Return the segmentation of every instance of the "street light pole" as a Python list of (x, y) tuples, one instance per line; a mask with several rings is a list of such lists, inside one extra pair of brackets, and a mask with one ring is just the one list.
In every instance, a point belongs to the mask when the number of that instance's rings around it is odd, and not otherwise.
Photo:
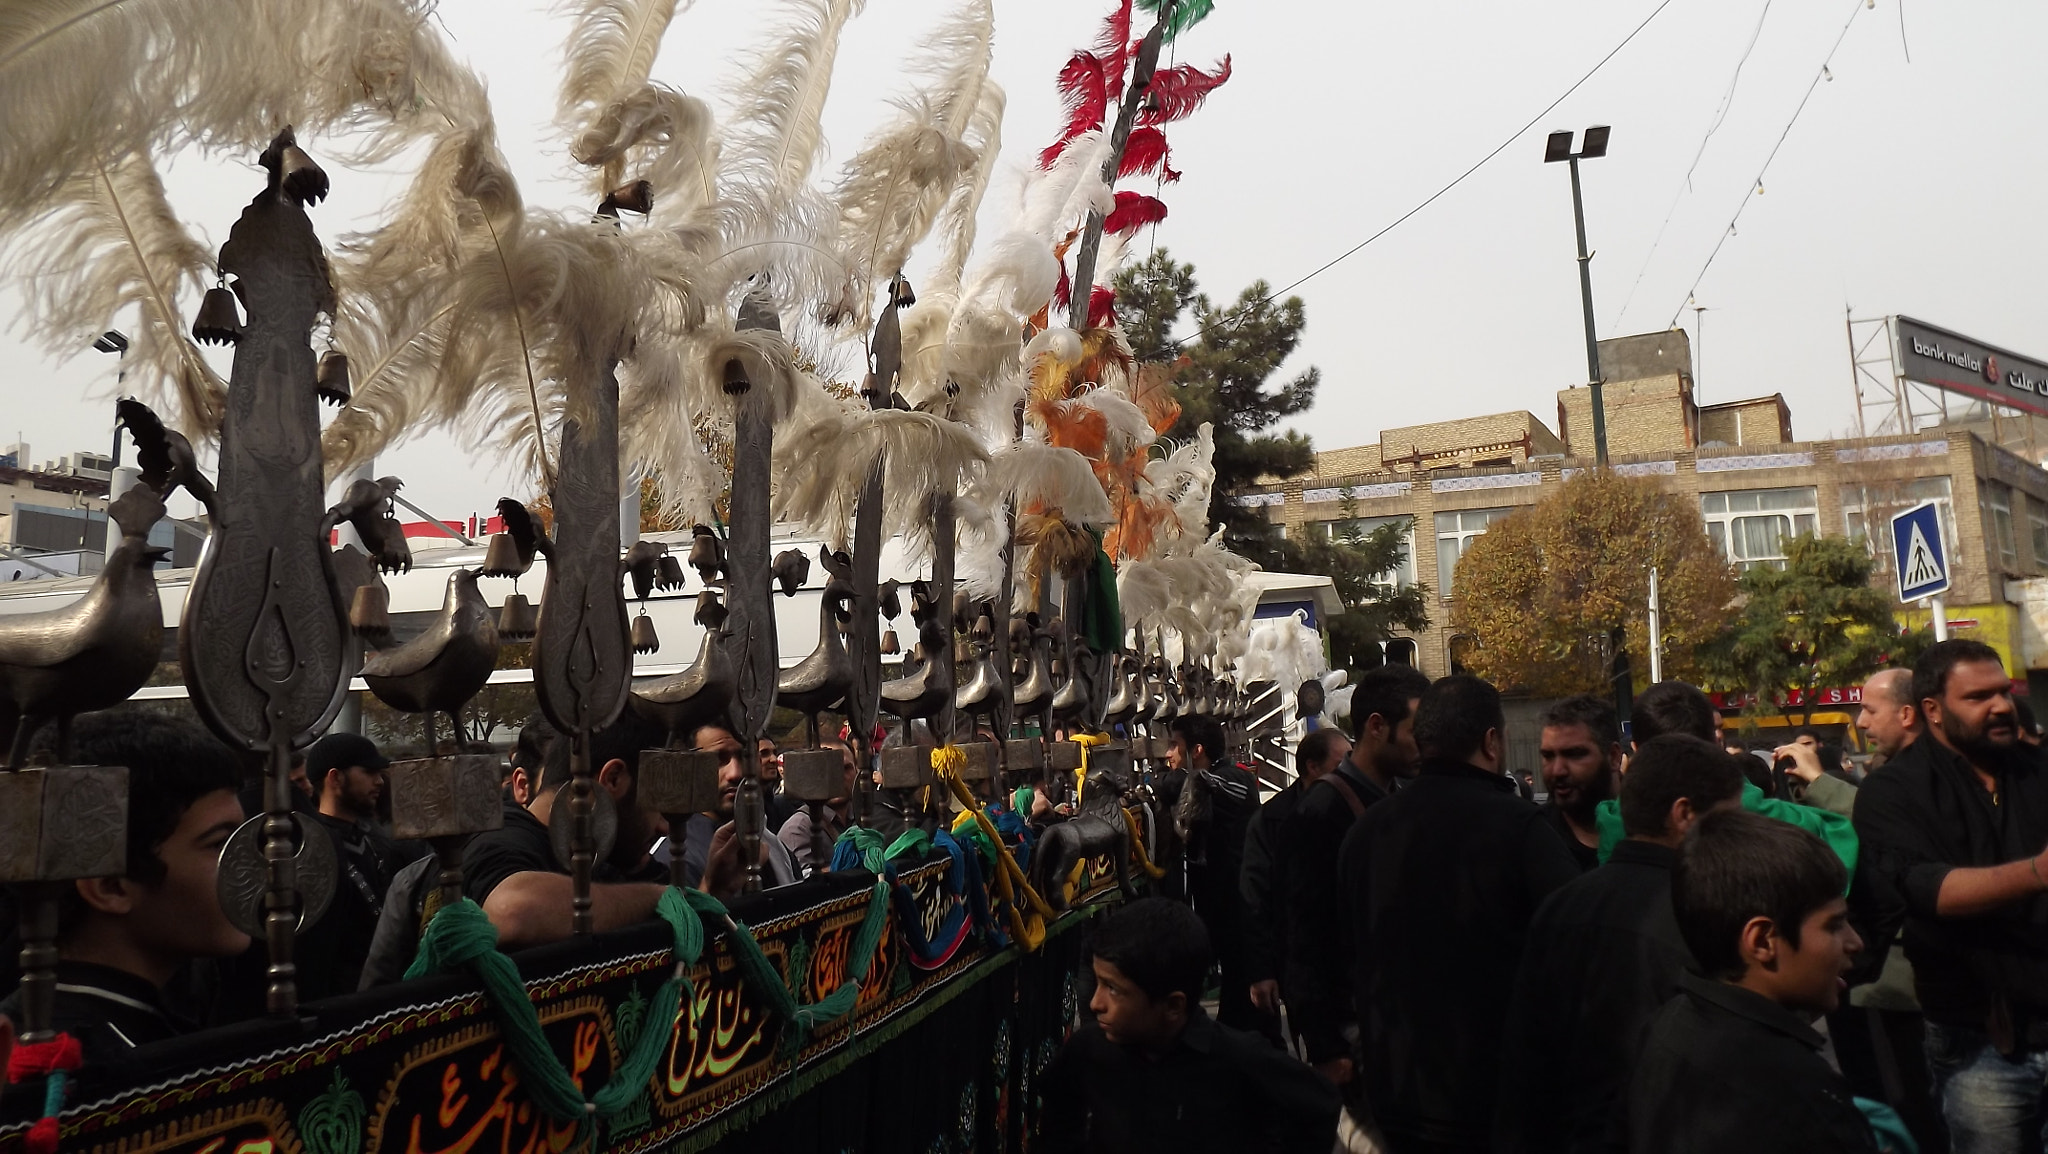
[(1579, 160), (1604, 157), (1610, 132), (1609, 126), (1595, 126), (1585, 130), (1581, 150), (1571, 151), (1573, 133), (1567, 131), (1551, 133), (1547, 139), (1545, 162), (1567, 161), (1570, 172), (1589, 381), (1596, 466), (1603, 469), (1609, 464), (1602, 391), (1603, 376), (1600, 368), (1590, 275), (1591, 255), (1588, 250), (1579, 168)]

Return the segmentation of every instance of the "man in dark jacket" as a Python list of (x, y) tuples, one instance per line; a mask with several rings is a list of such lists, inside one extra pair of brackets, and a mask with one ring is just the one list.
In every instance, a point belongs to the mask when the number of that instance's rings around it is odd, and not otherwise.
[(1276, 868), (1280, 849), (1292, 835), (1290, 824), (1306, 791), (1347, 759), (1352, 744), (1338, 728), (1321, 728), (1304, 736), (1295, 753), (1296, 779), (1259, 807), (1247, 830), (1240, 887), (1246, 905), (1245, 950), (1253, 1004), (1267, 1014), (1278, 1014), (1280, 1005), (1279, 986), (1288, 918)]
[(1414, 776), (1417, 756), (1412, 720), (1416, 705), (1430, 683), (1413, 667), (1395, 665), (1370, 670), (1361, 677), (1352, 700), (1354, 743), (1349, 757), (1303, 795), (1277, 863), (1288, 921), (1282, 988), (1291, 1026), (1299, 1033), (1309, 1061), (1339, 1086), (1353, 1078), (1351, 1048), (1345, 1036), (1353, 1021), (1348, 990), (1348, 942), (1345, 907), (1336, 885), (1338, 851), (1360, 814), (1391, 795), (1399, 782)]
[(1223, 727), (1212, 717), (1186, 717), (1173, 722), (1169, 766), (1188, 777), (1187, 789), (1202, 788), (1205, 799), (1204, 811), (1190, 833), (1187, 856), (1188, 894), (1213, 943), (1220, 973), (1220, 988), (1217, 1020), (1227, 1027), (1255, 1031), (1277, 1041), (1279, 1034), (1278, 1016), (1260, 1010), (1251, 1001), (1245, 926), (1245, 901), (1240, 886), (1246, 832), (1259, 807), (1256, 777), (1229, 759)]
[(1504, 719), (1498, 691), (1478, 678), (1460, 675), (1440, 679), (1421, 697), (1413, 730), (1422, 758), (1420, 774), (1397, 795), (1367, 811), (1345, 838), (1337, 870), (1349, 927), (1353, 997), (1360, 1035), (1359, 1074), (1374, 1117), (1396, 1151), (1487, 1151), (1500, 1080), (1506, 1075), (1499, 1048), (1512, 991), (1499, 972), (1519, 965), (1531, 918), (1546, 897), (1581, 875), (1569, 852), (1534, 804), (1522, 799), (1502, 770)]
[(1518, 973), (1504, 1044), (1506, 1070), (1495, 1128), (1495, 1150), (1501, 1154), (1592, 1154), (1623, 1149), (1625, 1139), (1625, 1094), (1640, 1035), (1653, 1015), (1676, 991), (1679, 977), (1696, 967), (1672, 912), (1671, 875), (1678, 846), (1700, 815), (1739, 805), (1744, 776), (1731, 755), (1698, 737), (1667, 734), (1642, 746), (1623, 783), (1619, 804), (1628, 837), (1617, 845), (1607, 864), (1555, 892), (1537, 911)]
[(1673, 874), (1672, 900), (1680, 930), (1704, 973), (1680, 978), (1681, 994), (1658, 1011), (1643, 1042), (1629, 1088), (1629, 1150), (1666, 1154), (1877, 1154), (1872, 1128), (1852, 1100), (1848, 1086), (1819, 1054), (1826, 1041), (1806, 1023), (1809, 1017), (1833, 1010), (1839, 1002), (1841, 981), (1861, 943), (1846, 917), (1846, 868), (1821, 839), (1789, 824), (1739, 810), (1705, 815), (1682, 847)]
[(2008, 675), (1997, 652), (1977, 641), (1952, 640), (1935, 644), (1915, 663), (1912, 687), (1927, 731), (1867, 780), (1857, 799), (1855, 821), (1870, 870), (1906, 908), (1903, 943), (1926, 1020), (1926, 1046), (1944, 1113), (1957, 1150), (2038, 1149), (2048, 1098), (2048, 851), (2048, 774), (2034, 751), (2018, 742)]
[(1616, 709), (1611, 703), (1587, 695), (1564, 699), (1546, 712), (1538, 741), (1548, 799), (1541, 808), (1584, 871), (1600, 865), (1598, 853), (1600, 839), (1595, 818), (1600, 803), (1615, 795), (1622, 758)]

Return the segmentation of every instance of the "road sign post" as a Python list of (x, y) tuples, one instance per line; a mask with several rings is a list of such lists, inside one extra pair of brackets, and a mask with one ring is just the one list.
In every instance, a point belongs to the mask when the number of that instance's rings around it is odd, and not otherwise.
[(1890, 520), (1899, 595), (1902, 602), (1926, 601), (1930, 610), (1935, 638), (1939, 641), (1948, 639), (1944, 595), (1951, 586), (1937, 504), (1930, 501), (1899, 513)]

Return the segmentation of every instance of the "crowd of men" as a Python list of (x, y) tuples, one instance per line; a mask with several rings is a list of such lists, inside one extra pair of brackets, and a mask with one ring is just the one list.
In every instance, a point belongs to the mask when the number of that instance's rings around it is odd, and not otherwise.
[[(1210, 719), (1177, 722), (1162, 791), (1172, 803), (1199, 781), (1202, 803), (1159, 897), (1127, 904), (1101, 921), (1091, 938), (1089, 1015), (1041, 1082), (1044, 1150), (1450, 1151), (2039, 1151), (2048, 1140), (2048, 785), (2033, 724), (1995, 650), (1951, 640), (1864, 686), (1859, 724), (1875, 757), (1859, 770), (1812, 734), (1757, 755), (1722, 745), (1722, 719), (1699, 689), (1667, 681), (1638, 694), (1627, 735), (1606, 703), (1577, 697), (1549, 709), (1538, 741), (1545, 800), (1535, 805), (1508, 770), (1502, 699), (1485, 681), (1391, 667), (1365, 673), (1353, 696), (1350, 732), (1313, 730), (1294, 751), (1298, 777), (1268, 798)], [(79, 721), (78, 757), (131, 768), (128, 872), (68, 890), (60, 913), (57, 1024), (80, 1038), (89, 1061), (240, 1015), (235, 998), (260, 989), (262, 951), (223, 914), (213, 888), (220, 847), (251, 808), (239, 759), (193, 724), (122, 709)], [(816, 810), (791, 805), (774, 788), (776, 753), (711, 724), (692, 735), (720, 764), (721, 802), (675, 828), (638, 798), (637, 754), (661, 739), (629, 718), (592, 739), (595, 779), (618, 811), (618, 838), (596, 874), (592, 906), (600, 930), (648, 920), (678, 854), (687, 883), (730, 896), (746, 876), (734, 803), (750, 759), (769, 787), (757, 866), (766, 885), (789, 884), (829, 866), (829, 847), (849, 822), (859, 767), (844, 744), (845, 795)], [(330, 913), (308, 932), (300, 980), (309, 999), (399, 979), (437, 895), (423, 847), (391, 841), (382, 822), (385, 758), (365, 738), (335, 733), (310, 748), (298, 786), (301, 814), (334, 837), (343, 875)], [(512, 753), (502, 829), (473, 838), (464, 855), (465, 887), (512, 950), (568, 937), (570, 881), (549, 842), (569, 748), (530, 725)]]

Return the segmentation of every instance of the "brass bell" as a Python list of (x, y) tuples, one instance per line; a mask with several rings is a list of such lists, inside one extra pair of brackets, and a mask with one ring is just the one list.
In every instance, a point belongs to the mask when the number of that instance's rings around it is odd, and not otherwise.
[(348, 358), (344, 353), (330, 350), (322, 355), (316, 371), (317, 396), (323, 401), (338, 406), (346, 405), (351, 397), (350, 374)]
[(728, 395), (737, 396), (747, 393), (751, 388), (751, 383), (743, 363), (738, 358), (728, 359), (723, 368), (723, 391)]
[(899, 273), (892, 282), (892, 303), (899, 308), (908, 308), (916, 303), (917, 298), (908, 280)]
[(315, 204), (325, 198), (329, 190), (329, 178), (322, 168), (295, 144), (288, 144), (282, 149), (279, 186), (288, 197), (299, 204)]
[(654, 624), (643, 610), (632, 622), (631, 631), (631, 640), (633, 652), (640, 655), (652, 654), (658, 650), (659, 643)]
[(698, 525), (693, 528), (693, 539), (688, 558), (688, 564), (695, 569), (706, 583), (715, 580), (723, 564), (723, 551), (720, 541), (713, 531), (706, 526)]
[(393, 515), (387, 515), (383, 520), (383, 537), (386, 542), (393, 543), (399, 548), (403, 548), (407, 555), (407, 563), (405, 568), (410, 568), (410, 552), (403, 526), (399, 520)]
[(516, 540), (508, 533), (498, 533), (491, 536), (480, 572), (483, 577), (516, 577), (525, 572)]
[(349, 611), (349, 622), (352, 629), (365, 639), (380, 644), (389, 639), (391, 630), (388, 589), (379, 581), (371, 581), (356, 588)]
[(892, 628), (885, 631), (882, 635), (880, 643), (880, 652), (885, 655), (893, 656), (901, 653), (900, 642), (896, 630)]
[(501, 640), (513, 642), (532, 640), (537, 630), (537, 609), (523, 594), (514, 593), (505, 598), (499, 614), (498, 633)]
[(686, 585), (686, 576), (681, 563), (674, 555), (665, 553), (658, 559), (656, 589), (666, 591), (680, 591)]
[(234, 293), (223, 282), (208, 290), (204, 296), (192, 328), (193, 339), (205, 344), (226, 345), (237, 343), (245, 333)]
[(639, 180), (613, 190), (606, 195), (598, 211), (600, 215), (615, 216), (619, 210), (644, 215), (651, 211), (651, 183), (646, 180)]

